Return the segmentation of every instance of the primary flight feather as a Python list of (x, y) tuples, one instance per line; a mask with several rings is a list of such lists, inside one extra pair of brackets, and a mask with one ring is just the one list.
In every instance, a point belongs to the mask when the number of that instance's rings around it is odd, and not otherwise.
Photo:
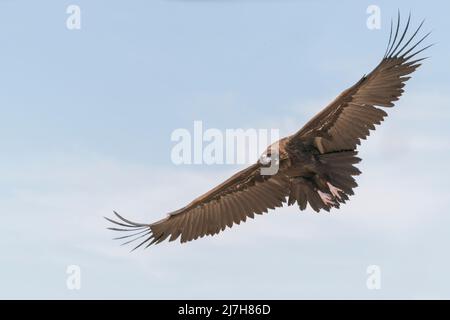
[(260, 161), (237, 173), (224, 182), (177, 211), (170, 213), (163, 219), (150, 224), (133, 222), (114, 212), (118, 220), (106, 219), (116, 225), (108, 229), (119, 231), (126, 231), (126, 235), (115, 238), (125, 240), (124, 244), (141, 240), (134, 249), (162, 242), (167, 239), (171, 241), (178, 239), (183, 243), (208, 235), (214, 235), (247, 219), (287, 204), (292, 205), (297, 204), (302, 211), (309, 205), (314, 210), (318, 212), (322, 209), (328, 211), (332, 208), (337, 208), (348, 200), (357, 184), (353, 177), (361, 173), (354, 165), (360, 161), (356, 148), (387, 115), (385, 111), (379, 107), (387, 108), (392, 107), (402, 94), (405, 83), (425, 58), (414, 58), (428, 47), (418, 48), (430, 33), (417, 37), (424, 21), (409, 35), (411, 16), (409, 16), (404, 29), (400, 33), (400, 12), (395, 27), (391, 21), (391, 30), (386, 52), (382, 60), (369, 74), (362, 77), (356, 84), (344, 91), (333, 101), (297, 132), (278, 141), (277, 162), (279, 169), (275, 175), (265, 175), (260, 171), (276, 159), (271, 157), (272, 148), (268, 147), (266, 161)]

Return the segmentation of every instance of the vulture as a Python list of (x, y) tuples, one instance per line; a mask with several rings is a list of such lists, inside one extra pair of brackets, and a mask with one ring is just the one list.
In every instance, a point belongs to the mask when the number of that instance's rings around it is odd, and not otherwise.
[[(300, 210), (305, 210), (308, 204), (316, 212), (338, 208), (348, 200), (357, 184), (354, 177), (362, 173), (355, 166), (361, 159), (357, 157), (357, 147), (361, 141), (369, 136), (370, 132), (387, 117), (386, 108), (394, 107), (394, 103), (403, 94), (405, 83), (425, 58), (416, 56), (431, 46), (418, 46), (430, 35), (418, 36), (424, 21), (409, 33), (411, 16), (410, 14), (405, 25), (401, 27), (400, 11), (395, 24), (391, 19), (389, 40), (384, 56), (376, 67), (352, 86), (344, 91), (308, 122), (297, 132), (278, 141), (276, 151), (271, 145), (257, 162), (235, 174), (225, 181), (180, 209), (170, 213), (164, 218), (153, 223), (137, 223), (129, 220), (114, 212), (115, 219), (105, 218), (114, 225), (108, 229), (122, 232), (126, 235), (115, 238), (121, 240), (126, 244), (137, 241), (133, 250), (142, 247), (148, 247), (166, 240), (173, 241), (179, 238), (181, 243), (197, 239), (207, 235), (214, 235), (246, 220), (284, 205), (298, 205)], [(275, 174), (266, 174), (264, 170), (276, 162), (278, 170)]]

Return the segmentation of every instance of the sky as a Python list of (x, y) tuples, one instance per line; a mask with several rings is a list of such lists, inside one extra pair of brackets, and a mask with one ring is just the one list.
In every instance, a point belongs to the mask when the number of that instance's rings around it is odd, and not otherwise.
[[(1, 0), (0, 5), (0, 207), (0, 298), (47, 299), (371, 299), (450, 299), (450, 232), (450, 169), (450, 117), (448, 19), (449, 4), (444, 1), (309, 1), (241, 0), (75, 1), (45, 1)], [(202, 120), (204, 128), (277, 128), (282, 136), (295, 132), (332, 99), (375, 67), (384, 53), (389, 36), (389, 22), (399, 8), (405, 16), (410, 12), (415, 26), (425, 17), (424, 30), (434, 30), (429, 41), (438, 43), (425, 54), (430, 57), (407, 84), (405, 93), (385, 121), (359, 149), (361, 175), (357, 177), (358, 187), (348, 203), (329, 213), (315, 214), (311, 209), (301, 212), (296, 206), (282, 208), (230, 229), (218, 235), (184, 244), (172, 242), (129, 253), (130, 247), (119, 246), (103, 217), (116, 210), (131, 220), (153, 222), (205, 192), (245, 166), (239, 165), (175, 165), (171, 158), (172, 132), (182, 127), (192, 131), (195, 120)], [(370, 4), (380, 7), (381, 29), (369, 29), (366, 24)], [(80, 29), (67, 29), (68, 6), (80, 6)], [(378, 290), (367, 286), (369, 266), (378, 266)], [(70, 266), (76, 266), (79, 286), (71, 286)]]

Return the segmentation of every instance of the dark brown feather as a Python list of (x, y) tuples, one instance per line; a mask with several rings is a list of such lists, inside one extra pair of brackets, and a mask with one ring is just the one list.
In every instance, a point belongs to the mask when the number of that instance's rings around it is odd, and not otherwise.
[(400, 32), (400, 13), (395, 28), (392, 22), (389, 40), (384, 57), (374, 70), (362, 78), (354, 85), (342, 93), (295, 134), (280, 140), (280, 167), (278, 173), (272, 176), (261, 175), (263, 165), (258, 162), (237, 173), (224, 182), (180, 209), (169, 214), (166, 218), (151, 224), (136, 223), (126, 219), (114, 212), (117, 220), (105, 219), (120, 227), (108, 228), (115, 231), (125, 231), (131, 234), (115, 238), (129, 242), (141, 240), (133, 250), (143, 246), (147, 247), (165, 240), (173, 241), (179, 238), (182, 243), (209, 235), (213, 235), (255, 216), (282, 206), (288, 196), (288, 205), (298, 204), (300, 210), (305, 210), (308, 203), (315, 212), (337, 208), (348, 200), (357, 184), (354, 177), (362, 172), (354, 166), (361, 160), (357, 156), (356, 148), (385, 118), (387, 114), (382, 108), (394, 107), (394, 103), (403, 94), (405, 83), (419, 66), (422, 59), (412, 59), (428, 47), (415, 49), (428, 37), (429, 33), (418, 40), (414, 40), (422, 26), (423, 21), (406, 42), (410, 21), (409, 16), (404, 30)]

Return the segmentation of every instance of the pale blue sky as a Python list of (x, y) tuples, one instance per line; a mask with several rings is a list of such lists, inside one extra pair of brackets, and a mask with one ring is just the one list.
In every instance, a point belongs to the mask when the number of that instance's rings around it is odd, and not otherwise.
[[(450, 82), (448, 2), (411, 1), (159, 1), (23, 1), (4, 0), (0, 2), (0, 209), (2, 220), (0, 227), (0, 298), (353, 298), (450, 298), (449, 218)], [(425, 30), (434, 30), (429, 42), (439, 42), (427, 54), (432, 56), (407, 84), (406, 93), (383, 124), (360, 149), (362, 175), (358, 179), (359, 186), (350, 202), (331, 214), (300, 213), (295, 206), (279, 210), (213, 237), (186, 244), (170, 243), (132, 253), (115, 243), (102, 218), (114, 209), (135, 220), (155, 221), (222, 181), (238, 168), (231, 166), (174, 166), (170, 160), (172, 130), (179, 128), (192, 128), (194, 120), (202, 120), (207, 128), (279, 128), (284, 135), (296, 130), (324, 105), (374, 67), (384, 53), (389, 34), (388, 23), (399, 7), (405, 15), (411, 10), (416, 25), (426, 17)], [(375, 264), (382, 268), (382, 289), (373, 291), (366, 289), (366, 267)], [(79, 265), (82, 271), (82, 290), (69, 291), (66, 287), (66, 266)], [(372, 3), (381, 6), (382, 30), (369, 30), (366, 26), (366, 7)], [(81, 30), (69, 31), (66, 27), (66, 7), (72, 3), (81, 6)]]

